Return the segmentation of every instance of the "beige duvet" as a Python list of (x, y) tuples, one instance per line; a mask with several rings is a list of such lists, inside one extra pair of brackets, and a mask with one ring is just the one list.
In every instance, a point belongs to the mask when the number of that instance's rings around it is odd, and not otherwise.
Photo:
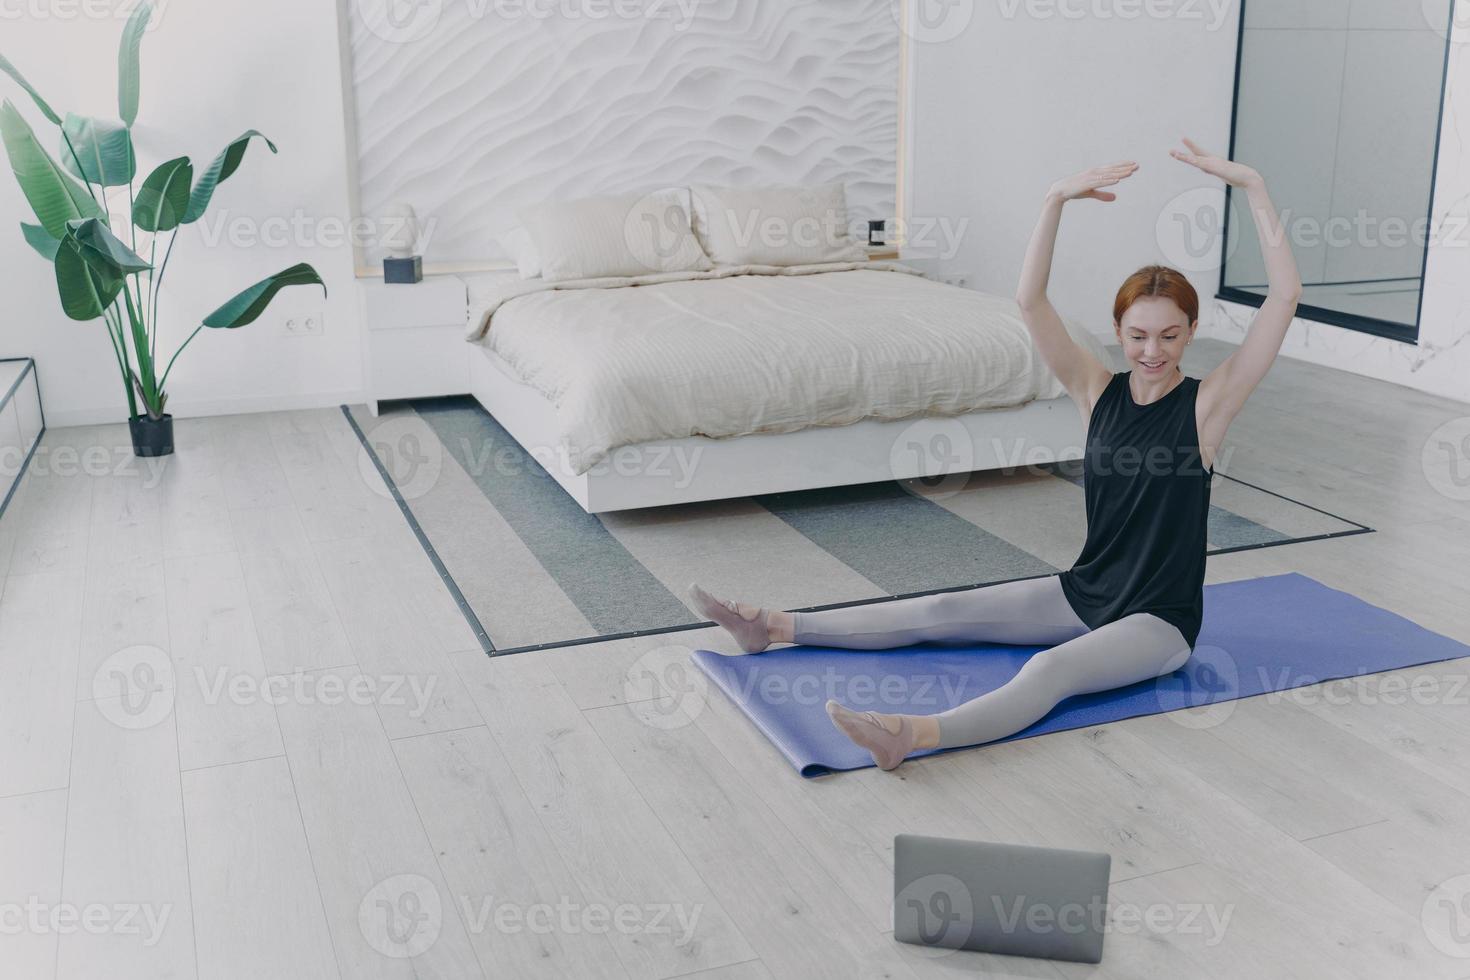
[[(1066, 394), (1032, 345), (1014, 300), (937, 283), (895, 263), (865, 262), (795, 267), (722, 267), (708, 272), (549, 283), (496, 276), (470, 278), (469, 339), (489, 347), (515, 376), (539, 391), (555, 406), (564, 451), (577, 473), (586, 472), (619, 446), (696, 435), (723, 437), (927, 414), (954, 415)], [(1070, 324), (1072, 335), (1109, 364), (1098, 339)]]

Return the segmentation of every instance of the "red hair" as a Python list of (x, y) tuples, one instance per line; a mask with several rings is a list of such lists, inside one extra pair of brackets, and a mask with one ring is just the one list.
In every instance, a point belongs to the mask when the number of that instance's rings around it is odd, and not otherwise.
[(1127, 278), (1117, 292), (1114, 304), (1114, 324), (1121, 324), (1122, 317), (1131, 306), (1141, 298), (1157, 296), (1172, 299), (1186, 315), (1187, 325), (1197, 321), (1200, 301), (1197, 292), (1182, 273), (1163, 265), (1150, 265), (1140, 269)]

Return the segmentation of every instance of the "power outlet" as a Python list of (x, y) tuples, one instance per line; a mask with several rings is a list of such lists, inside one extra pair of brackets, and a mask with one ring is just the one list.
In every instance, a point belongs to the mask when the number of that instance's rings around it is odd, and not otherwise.
[(290, 317), (284, 320), (282, 326), (282, 333), (289, 336), (321, 336), (324, 331), (324, 314), (320, 312), (313, 312)]

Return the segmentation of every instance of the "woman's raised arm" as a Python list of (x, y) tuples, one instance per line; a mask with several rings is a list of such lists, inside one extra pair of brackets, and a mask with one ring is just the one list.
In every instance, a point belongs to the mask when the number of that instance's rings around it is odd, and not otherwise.
[(1186, 138), (1183, 142), (1189, 151), (1171, 150), (1171, 156), (1219, 178), (1245, 194), (1257, 232), (1268, 281), (1268, 291), (1241, 345), (1201, 381), (1198, 397), (1203, 417), (1199, 434), (1201, 445), (1218, 447), (1231, 421), (1269, 370), (1280, 349), (1295, 312), (1303, 288), (1290, 245), (1261, 175), (1254, 168), (1213, 155)]
[(1092, 169), (1053, 183), (1044, 200), (1042, 211), (1028, 246), (1016, 295), (1023, 319), (1043, 359), (1077, 403), (1085, 416), (1089, 415), (1094, 402), (1111, 377), (1111, 371), (1087, 350), (1072, 339), (1046, 293), (1062, 209), (1067, 201), (1084, 197), (1107, 202), (1116, 200), (1116, 194), (1100, 189), (1115, 184), (1129, 176), (1138, 168), (1136, 163), (1127, 161)]

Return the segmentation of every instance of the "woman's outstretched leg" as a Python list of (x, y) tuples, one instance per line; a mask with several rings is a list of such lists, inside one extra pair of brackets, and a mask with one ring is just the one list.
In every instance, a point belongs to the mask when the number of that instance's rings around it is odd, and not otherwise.
[(1088, 627), (1077, 617), (1061, 588), (1057, 575), (1042, 577), (866, 605), (792, 614), (794, 643), (857, 649), (884, 649), (926, 642), (983, 642), (1025, 644), (1058, 644), (1087, 632)]
[(776, 641), (857, 649), (883, 649), (925, 642), (985, 642), (1031, 644), (1057, 644), (1081, 635), (1089, 629), (1075, 614), (1061, 589), (1057, 575), (943, 593), (814, 612), (787, 613), (716, 599), (695, 584), (688, 592), (697, 611), (727, 629), (746, 652), (759, 652)]
[(870, 712), (854, 712), (834, 701), (827, 702), (828, 712), (839, 729), (872, 753), (880, 768), (891, 769), (914, 751), (979, 744), (1010, 736), (1036, 722), (1066, 697), (1116, 688), (1161, 676), (1179, 668), (1190, 657), (1190, 646), (1176, 627), (1150, 614), (1138, 612), (1034, 655), (1008, 684), (934, 716), (886, 715)]

